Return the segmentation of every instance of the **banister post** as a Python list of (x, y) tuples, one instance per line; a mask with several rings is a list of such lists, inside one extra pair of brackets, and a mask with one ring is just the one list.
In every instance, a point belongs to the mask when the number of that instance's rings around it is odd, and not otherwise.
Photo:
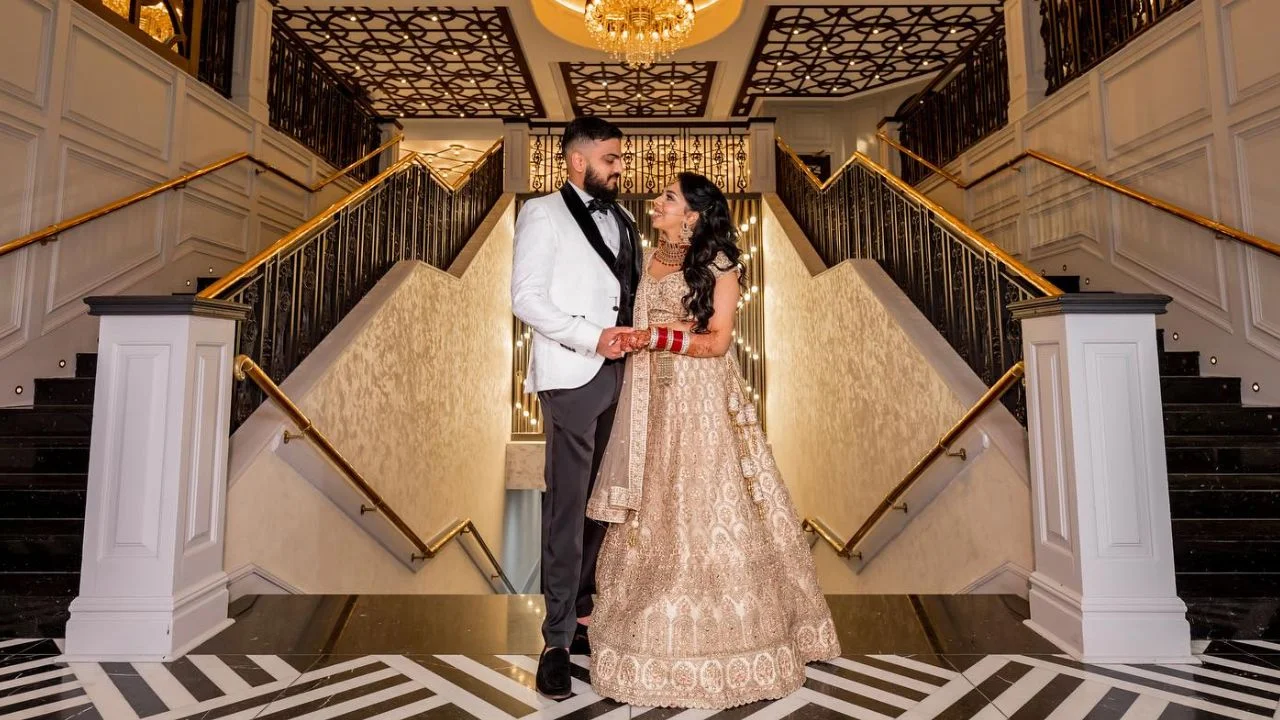
[(100, 317), (97, 376), (91, 436), (80, 590), (70, 607), (65, 650), (68, 661), (163, 661), (179, 657), (231, 623), (228, 617), (228, 580), (223, 565), (232, 372), (237, 322), (247, 317), (248, 306), (192, 296), (88, 297), (91, 314)]
[(1085, 293), (1020, 301), (1009, 308), (1021, 323), (1026, 371), (1035, 568), (1030, 589), (1031, 626), (1077, 658), (1089, 663), (1193, 663), (1185, 604), (1177, 597), (1154, 315), (1164, 313), (1169, 296)]
[(753, 117), (748, 120), (748, 160), (750, 171), (748, 190), (754, 193), (769, 193), (776, 192), (776, 123), (773, 117)]
[(232, 99), (235, 104), (246, 110), (255, 121), (269, 125), (270, 117), (268, 98), (273, 3), (269, 0), (239, 0), (236, 13), (234, 56), (232, 72)]
[(528, 120), (523, 118), (504, 119), (503, 159), (504, 165), (504, 184), (503, 191), (509, 193), (530, 193), (530, 151), (529, 147), (530, 127)]

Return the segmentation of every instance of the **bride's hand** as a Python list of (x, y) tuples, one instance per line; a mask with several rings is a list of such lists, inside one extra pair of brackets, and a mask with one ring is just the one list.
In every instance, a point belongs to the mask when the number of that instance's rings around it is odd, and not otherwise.
[(648, 348), (650, 339), (650, 331), (646, 329), (642, 330), (635, 330), (623, 336), (622, 341), (624, 351), (629, 353), (644, 350)]

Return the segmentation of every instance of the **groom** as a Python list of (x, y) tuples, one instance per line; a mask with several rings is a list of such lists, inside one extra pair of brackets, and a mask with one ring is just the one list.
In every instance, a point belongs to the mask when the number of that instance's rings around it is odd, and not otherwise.
[(555, 700), (571, 695), (570, 652), (589, 652), (586, 635), (593, 606), (596, 560), (606, 529), (585, 517), (585, 507), (610, 434), (623, 375), (623, 336), (629, 329), (642, 258), (634, 220), (616, 201), (623, 165), (620, 128), (598, 117), (575, 118), (565, 129), (561, 147), (569, 181), (557, 192), (527, 201), (517, 218), (511, 293), (514, 314), (535, 331), (524, 390), (537, 393), (546, 419), (546, 490), (543, 497), (541, 573), (546, 614), (542, 630), (545, 644), (536, 676), (537, 691)]

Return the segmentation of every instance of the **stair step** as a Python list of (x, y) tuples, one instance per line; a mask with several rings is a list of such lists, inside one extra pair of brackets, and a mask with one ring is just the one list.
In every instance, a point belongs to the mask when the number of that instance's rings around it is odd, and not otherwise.
[(36, 407), (47, 406), (92, 406), (93, 402), (95, 380), (91, 378), (45, 378), (35, 380), (35, 398), (34, 403)]
[(1166, 436), (1227, 434), (1234, 435), (1267, 435), (1280, 436), (1280, 408), (1262, 407), (1250, 407), (1234, 405), (1174, 405), (1164, 408), (1164, 425)]
[(1162, 400), (1165, 405), (1180, 404), (1239, 404), (1241, 400), (1240, 389), (1240, 378), (1214, 377), (1162, 377), (1160, 381), (1161, 385)]
[(1172, 519), (1172, 535), (1177, 540), (1195, 540), (1199, 539), (1223, 541), (1258, 540), (1269, 540), (1280, 539), (1280, 519), (1236, 519)]
[(1182, 573), (1213, 572), (1257, 572), (1280, 573), (1280, 540), (1249, 540), (1221, 541), (1198, 539), (1174, 539), (1174, 553), (1177, 572)]
[(48, 487), (28, 488), (7, 488), (0, 484), (0, 518), (34, 517), (68, 519), (84, 519), (87, 493), (85, 488)]
[(59, 572), (49, 571), (34, 571), (0, 572), (0, 595), (6, 595), (30, 597), (38, 596), (53, 597), (73, 597), (79, 593), (80, 575), (79, 570)]
[(1231, 492), (1250, 491), (1280, 491), (1280, 474), (1169, 474), (1169, 487), (1172, 492), (1211, 491), (1227, 491)]
[(0, 572), (70, 572), (79, 570), (82, 551), (84, 518), (41, 518), (37, 519), (0, 519)]
[[(1195, 438), (1169, 437), (1166, 441), (1166, 457), (1169, 472), (1174, 474), (1189, 473), (1233, 473), (1270, 474), (1280, 469), (1280, 445), (1271, 438), (1250, 438), (1246, 437), (1228, 438), (1216, 445), (1182, 444), (1177, 441), (1193, 440)], [(1250, 441), (1264, 440), (1265, 444)]]
[(1176, 573), (1175, 580), (1179, 597), (1220, 597), (1224, 596), (1243, 597), (1273, 597), (1280, 596), (1280, 573), (1255, 573), (1227, 571), (1229, 572)]
[(1280, 487), (1268, 490), (1174, 490), (1170, 492), (1171, 516), (1175, 519), (1236, 519), (1240, 518), (1269, 519), (1280, 518)]
[(33, 408), (16, 408), (14, 409), (0, 409), (0, 436), (49, 434), (58, 436), (89, 435), (92, 427), (92, 410), (88, 408), (41, 409)]
[(82, 434), (76, 435), (63, 435), (50, 433), (38, 435), (0, 435), (0, 452), (4, 452), (9, 449), (46, 447), (51, 448), (88, 448), (90, 443), (90, 436)]
[(1161, 328), (1157, 328), (1156, 332), (1157, 338), (1157, 347), (1158, 353), (1163, 354), (1165, 351), (1165, 331)]
[(1200, 352), (1161, 352), (1159, 356), (1159, 371), (1161, 376), (1200, 376)]
[(87, 447), (74, 448), (64, 447), (37, 447), (35, 448), (18, 448), (6, 449), (0, 453), (0, 473), (84, 473), (88, 470), (89, 451)]
[(195, 289), (197, 293), (202, 291), (217, 282), (221, 278), (216, 276), (201, 276), (196, 279)]
[(1065, 293), (1077, 293), (1081, 292), (1081, 278), (1077, 275), (1045, 275), (1044, 278), (1060, 289)]
[(75, 364), (75, 377), (80, 378), (96, 378), (97, 361), (98, 357), (97, 353), (77, 353)]
[(1218, 596), (1211, 598), (1185, 598), (1188, 609), (1187, 618), (1192, 628), (1192, 637), (1198, 639), (1252, 640), (1280, 638), (1280, 598), (1274, 597), (1239, 598)]

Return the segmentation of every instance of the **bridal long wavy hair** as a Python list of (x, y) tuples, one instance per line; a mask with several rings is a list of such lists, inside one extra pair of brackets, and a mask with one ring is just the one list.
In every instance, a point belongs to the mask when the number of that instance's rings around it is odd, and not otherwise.
[[(683, 276), (690, 290), (683, 299), (684, 305), (694, 319), (693, 333), (706, 333), (714, 311), (714, 293), (716, 277), (711, 268), (721, 252), (726, 256), (729, 266), (717, 268), (723, 272), (740, 266), (741, 252), (737, 245), (737, 231), (731, 218), (728, 202), (720, 188), (707, 178), (697, 173), (684, 172), (677, 175), (680, 189), (689, 209), (698, 213), (700, 217), (692, 229), (691, 245), (682, 266)], [(744, 282), (743, 273), (739, 273), (739, 281)]]

